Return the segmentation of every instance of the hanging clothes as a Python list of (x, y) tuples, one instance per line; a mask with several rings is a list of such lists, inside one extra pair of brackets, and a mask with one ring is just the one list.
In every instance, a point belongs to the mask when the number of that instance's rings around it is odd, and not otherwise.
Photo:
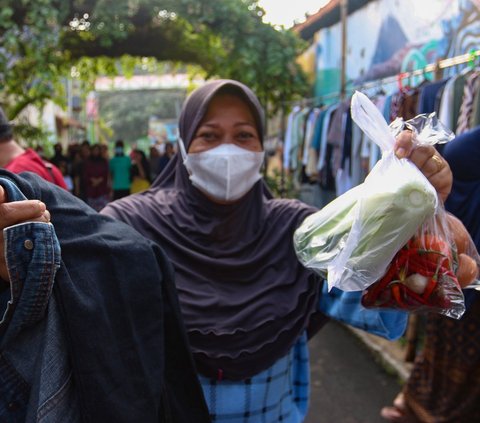
[(436, 107), (437, 99), (437, 94), (441, 91), (449, 79), (445, 79), (440, 81), (431, 83), (423, 87), (420, 92), (417, 108), (417, 114), (421, 114), (424, 113), (428, 114), (437, 111), (438, 113), (438, 108)]
[(321, 113), (321, 109), (315, 106), (310, 112), (306, 120), (306, 125), (304, 141), (302, 163), (304, 167), (306, 177), (309, 179), (315, 178), (316, 174), (315, 169), (312, 173), (312, 166), (308, 166), (309, 162), (316, 162), (318, 159), (318, 153), (316, 149), (312, 147), (315, 130), (317, 122)]
[(320, 172), (324, 169), (327, 161), (327, 151), (328, 135), (331, 125), (332, 119), (331, 119), (334, 113), (338, 107), (338, 104), (334, 104), (327, 108), (323, 120), (321, 131), (320, 142), (319, 157), (317, 166), (317, 170)]
[[(284, 154), (284, 166), (293, 174), (295, 181), (311, 184), (317, 181), (322, 193), (330, 199), (334, 197), (363, 182), (365, 178), (381, 157), (381, 150), (374, 141), (369, 139), (351, 120), (349, 113), (350, 99), (323, 107), (295, 108), (289, 116), (286, 138), (286, 150)], [(417, 87), (399, 86), (398, 91), (387, 94), (382, 89), (374, 97), (374, 102), (389, 124), (398, 117), (408, 120), (420, 114), (436, 113), (442, 123), (451, 130), (460, 133), (480, 124), (480, 70), (466, 69), (456, 76), (433, 82), (425, 78)], [(383, 78), (380, 82), (382, 88), (387, 81)]]
[(351, 150), (351, 161), (350, 165), (351, 169), (351, 182), (353, 186), (359, 185), (365, 180), (366, 174), (364, 163), (365, 158), (362, 154), (362, 150), (364, 139), (364, 133), (355, 122), (352, 122)]
[(296, 116), (301, 109), (299, 106), (295, 106), (292, 111), (288, 116), (287, 125), (285, 136), (284, 148), (283, 153), (283, 163), (284, 169), (290, 169), (290, 160), (295, 130), (294, 129), (294, 124)]
[(439, 119), (448, 129), (453, 130), (454, 124), (452, 119), (453, 113), (454, 85), (455, 81), (455, 77), (451, 77), (446, 84), (441, 97), (439, 111)]
[(318, 173), (317, 166), (319, 158), (320, 150), (320, 141), (323, 123), (326, 111), (323, 109), (316, 109), (318, 112), (316, 116), (314, 121), (310, 145), (307, 153), (307, 157), (305, 161), (305, 171), (307, 176), (312, 180), (318, 179)]
[(346, 125), (345, 115), (348, 111), (350, 106), (350, 99), (341, 102), (332, 117), (332, 122), (328, 133), (327, 142), (333, 147), (332, 156), (332, 170), (334, 177), (341, 166), (345, 133), (345, 123)]
[(478, 91), (480, 79), (480, 72), (472, 72), (466, 77), (462, 102), (460, 107), (459, 116), (457, 121), (457, 125), (456, 134), (459, 135), (470, 130), (471, 118), (473, 111), (475, 95)]

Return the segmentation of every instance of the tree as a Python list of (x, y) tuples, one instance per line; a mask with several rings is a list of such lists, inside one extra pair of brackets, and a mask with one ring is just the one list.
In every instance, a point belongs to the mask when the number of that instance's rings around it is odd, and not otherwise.
[[(263, 11), (256, 0), (13, 0), (0, 0), (0, 83), (3, 88), (0, 94), (0, 102), (6, 106), (8, 116), (13, 119), (28, 104), (41, 105), (49, 97), (61, 103), (63, 97), (62, 78), (68, 76), (72, 66), (85, 57), (96, 58), (81, 62), (82, 76), (90, 80), (98, 74), (111, 74), (128, 71), (126, 64), (130, 63), (130, 70), (143, 57), (201, 65), (207, 77), (235, 78), (252, 87), (269, 111), (279, 110), (283, 102), (305, 94), (307, 82), (295, 60), (303, 44), (290, 30), (276, 29), (262, 22)], [(126, 55), (139, 59), (121, 61), (123, 66), (119, 69), (119, 59)]]
[(103, 120), (113, 131), (114, 138), (122, 138), (127, 142), (131, 142), (147, 135), (148, 131), (150, 117), (155, 116), (161, 119), (169, 120), (176, 120), (178, 113), (178, 107), (182, 104), (186, 93), (179, 90), (137, 90), (126, 92), (99, 92), (99, 102)]

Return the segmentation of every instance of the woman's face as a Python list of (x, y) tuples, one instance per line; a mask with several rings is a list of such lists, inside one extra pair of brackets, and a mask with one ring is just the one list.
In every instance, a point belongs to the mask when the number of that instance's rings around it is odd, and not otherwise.
[(99, 157), (101, 152), (100, 147), (98, 145), (94, 145), (91, 149), (91, 155), (94, 157)]
[(232, 143), (244, 149), (256, 152), (262, 151), (262, 147), (255, 120), (253, 115), (248, 106), (243, 100), (236, 96), (228, 94), (221, 94), (213, 98), (208, 107), (207, 111), (200, 124), (188, 148), (188, 153), (200, 153), (218, 146), (225, 143)]

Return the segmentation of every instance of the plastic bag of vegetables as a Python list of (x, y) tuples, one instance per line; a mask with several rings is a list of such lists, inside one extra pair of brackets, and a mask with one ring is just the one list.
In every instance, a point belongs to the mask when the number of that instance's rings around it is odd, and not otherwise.
[[(427, 219), (415, 234), (395, 256), (382, 278), (364, 291), (362, 297), (362, 303), (365, 307), (378, 308), (394, 308), (404, 310), (437, 312), (457, 319), (461, 317), (465, 310), (462, 288), (478, 287), (480, 274), (480, 257), (472, 239), (461, 221), (453, 215), (446, 212), (441, 203), (436, 211), (434, 218)], [(437, 140), (446, 141), (451, 136), (445, 131), (438, 132), (438, 121), (433, 117), (419, 116), (405, 124), (414, 131), (419, 144), (434, 144)], [(436, 133), (443, 136), (437, 137)], [(437, 130), (431, 130), (436, 126)]]
[(480, 257), (470, 236), (461, 222), (454, 216), (445, 212), (444, 208), (439, 208), (435, 217), (427, 220), (417, 232), (395, 256), (383, 277), (364, 291), (362, 297), (362, 305), (369, 308), (392, 308), (413, 311), (434, 311), (457, 319), (461, 317), (465, 311), (464, 298), (461, 288), (466, 287), (478, 280), (479, 274)]
[(294, 235), (294, 245), (298, 258), (305, 266), (314, 270), (327, 279), (329, 288), (335, 287), (347, 291), (363, 290), (378, 280), (383, 276), (397, 252), (404, 246), (426, 220), (433, 217), (438, 204), (437, 195), (434, 189), (419, 169), (407, 159), (398, 159), (393, 152), (395, 137), (383, 117), (373, 103), (363, 94), (356, 92), (353, 97), (351, 106), (353, 121), (382, 149), (382, 158), (371, 171), (364, 183), (347, 192), (316, 213), (308, 217), (296, 231)]

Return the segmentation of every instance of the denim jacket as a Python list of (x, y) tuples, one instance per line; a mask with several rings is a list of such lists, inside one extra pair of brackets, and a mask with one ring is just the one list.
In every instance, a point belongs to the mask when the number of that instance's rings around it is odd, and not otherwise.
[(202, 423), (210, 420), (194, 367), (176, 297), (171, 266), (160, 248), (126, 225), (98, 214), (73, 196), (29, 173), (18, 176), (0, 169), (0, 184), (7, 190), (9, 202), (26, 198), (44, 201), (51, 214), (53, 225), (39, 222), (12, 226), (4, 231), (12, 297), (4, 316), (4, 330), (0, 342), (0, 421), (13, 422), (147, 422)]
[[(72, 386), (71, 369), (65, 348), (65, 335), (60, 322), (60, 317), (55, 298), (51, 296), (55, 275), (60, 263), (60, 246), (52, 225), (47, 223), (31, 222), (10, 227), (4, 230), (7, 266), (10, 277), (11, 297), (0, 324), (3, 334), (0, 344), (0, 387), (0, 421), (13, 422), (74, 422), (79, 421), (78, 407)], [(6, 191), (10, 201), (22, 200), (26, 198), (11, 180), (2, 179), (1, 183)]]

